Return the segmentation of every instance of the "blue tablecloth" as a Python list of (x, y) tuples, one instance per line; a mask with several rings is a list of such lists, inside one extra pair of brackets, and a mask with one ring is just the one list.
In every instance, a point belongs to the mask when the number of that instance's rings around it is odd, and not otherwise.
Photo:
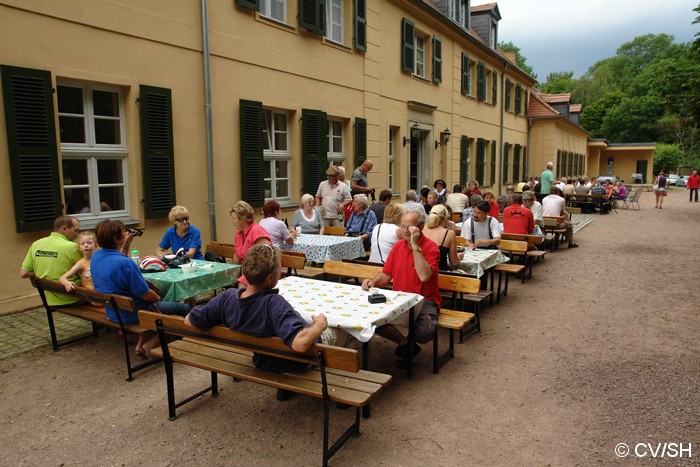
[(328, 260), (341, 261), (344, 259), (353, 259), (366, 256), (362, 240), (358, 237), (347, 237), (324, 235), (303, 234), (298, 236), (293, 244), (282, 244), (281, 249), (286, 250), (298, 251), (305, 253), (307, 260), (322, 263)]

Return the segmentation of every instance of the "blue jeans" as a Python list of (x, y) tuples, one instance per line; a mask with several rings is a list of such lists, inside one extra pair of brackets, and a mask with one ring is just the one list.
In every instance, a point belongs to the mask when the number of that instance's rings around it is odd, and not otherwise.
[(162, 314), (171, 315), (176, 315), (184, 317), (188, 314), (191, 308), (190, 306), (184, 303), (164, 301), (159, 301), (154, 303), (155, 305)]

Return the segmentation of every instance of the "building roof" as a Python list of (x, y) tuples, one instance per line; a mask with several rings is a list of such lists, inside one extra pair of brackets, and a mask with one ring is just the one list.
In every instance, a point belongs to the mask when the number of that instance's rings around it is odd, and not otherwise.
[(482, 5), (471, 6), (471, 13), (475, 13), (477, 14), (487, 12), (492, 12), (498, 19), (498, 20), (502, 19), (497, 3), (493, 2), (494, 3), (490, 3)]
[(565, 93), (563, 94), (541, 94), (542, 97), (547, 103), (552, 104), (565, 103), (569, 103), (571, 99), (571, 93)]
[(562, 115), (558, 111), (551, 107), (544, 99), (542, 94), (535, 89), (532, 89), (528, 105), (528, 117), (534, 118), (535, 117), (552, 117)]
[(582, 109), (582, 104), (571, 104), (569, 107), (570, 114), (571, 113), (580, 113)]

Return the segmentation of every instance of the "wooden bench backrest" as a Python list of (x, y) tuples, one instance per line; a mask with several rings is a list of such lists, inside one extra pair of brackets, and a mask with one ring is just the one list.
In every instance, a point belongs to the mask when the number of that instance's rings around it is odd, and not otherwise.
[(281, 264), (283, 268), (293, 269), (298, 270), (303, 270), (305, 266), (306, 260), (305, 256), (301, 256), (281, 254)]
[(461, 222), (461, 218), (462, 214), (461, 212), (457, 213), (453, 213), (451, 217), (452, 222)]
[(366, 265), (355, 263), (350, 263), (334, 261), (325, 261), (323, 269), (323, 273), (347, 277), (361, 279), (372, 279), (383, 269), (380, 266)]
[(157, 320), (161, 320), (167, 334), (183, 337), (196, 337), (201, 339), (210, 340), (237, 348), (252, 351), (256, 353), (301, 362), (309, 362), (310, 359), (318, 357), (319, 351), (323, 354), (326, 367), (357, 373), (361, 368), (358, 350), (319, 344), (313, 344), (309, 350), (303, 353), (295, 352), (278, 337), (259, 338), (233, 331), (222, 325), (213, 327), (205, 333), (194, 327), (186, 325), (183, 317), (139, 310), (139, 320), (141, 327), (152, 330), (157, 331)]
[(111, 306), (116, 306), (119, 310), (133, 312), (137, 311), (132, 298), (113, 294), (108, 294), (97, 292), (95, 290), (80, 286), (76, 286), (72, 292), (66, 292), (65, 287), (59, 282), (46, 279), (33, 278), (32, 283), (36, 288), (73, 297), (79, 300), (104, 304)]
[(563, 222), (564, 222), (565, 218), (562, 216), (552, 217), (548, 216), (544, 216), (543, 220), (545, 226), (555, 226)]
[(235, 256), (235, 247), (230, 244), (211, 243), (206, 246), (206, 253), (210, 253), (215, 254), (221, 256), (225, 258), (233, 259)]
[(291, 250), (281, 250), (281, 254), (283, 255), (294, 256), (303, 257), (306, 261), (306, 256), (304, 252), (295, 251)]
[(345, 227), (341, 226), (328, 226), (324, 227), (324, 235), (339, 236), (344, 236), (345, 232)]
[(507, 252), (518, 254), (523, 254), (527, 252), (528, 246), (528, 242), (524, 241), (505, 240), (502, 238), (499, 246), (502, 251)]
[(453, 275), (448, 275), (438, 274), (438, 286), (440, 290), (445, 291), (460, 293), (475, 294), (480, 292), (481, 281), (479, 279), (468, 277), (464, 277)]
[(536, 245), (540, 245), (543, 241), (542, 237), (535, 235), (530, 235), (507, 233), (501, 233), (501, 240), (507, 240), (524, 241), (530, 244)]
[(566, 207), (565, 210), (567, 213), (574, 214), (581, 214), (582, 209), (581, 208), (573, 207)]

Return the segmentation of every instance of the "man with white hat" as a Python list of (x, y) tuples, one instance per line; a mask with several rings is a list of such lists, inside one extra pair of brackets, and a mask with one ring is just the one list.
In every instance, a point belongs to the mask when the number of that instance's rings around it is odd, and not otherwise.
[(320, 207), (321, 216), (325, 226), (343, 226), (343, 218), (342, 214), (345, 206), (353, 202), (347, 185), (339, 182), (339, 169), (335, 166), (330, 166), (326, 171), (328, 179), (320, 183), (315, 196), (315, 205)]

